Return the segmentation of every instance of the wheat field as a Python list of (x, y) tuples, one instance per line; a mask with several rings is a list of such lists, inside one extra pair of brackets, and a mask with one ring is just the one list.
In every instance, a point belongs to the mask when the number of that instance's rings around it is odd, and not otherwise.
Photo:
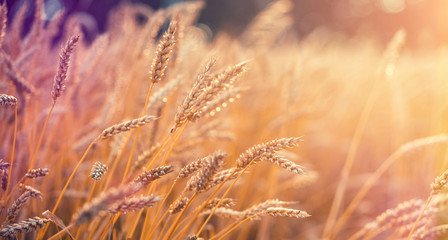
[[(255, 17), (244, 32), (236, 37), (220, 32), (211, 40), (205, 30), (195, 23), (205, 3), (201, 1), (186, 2), (156, 11), (139, 4), (123, 3), (109, 14), (107, 31), (89, 43), (85, 42), (79, 19), (69, 17), (60, 40), (54, 43), (63, 15), (59, 14), (46, 24), (38, 15), (44, 1), (38, 0), (35, 20), (28, 34), (23, 37), (20, 30), (28, 7), (25, 3), (11, 21), (7, 21), (7, 9), (4, 3), (0, 9), (0, 125), (0, 206), (0, 237), (7, 239), (341, 239), (445, 239), (448, 235), (448, 198), (445, 185), (448, 179), (448, 82), (448, 50), (442, 47), (418, 49), (408, 47), (406, 31), (398, 30), (386, 45), (365, 36), (347, 37), (318, 29), (302, 40), (292, 31), (292, 3), (288, 0), (275, 1)], [(136, 15), (144, 16), (145, 21), (136, 21)]]

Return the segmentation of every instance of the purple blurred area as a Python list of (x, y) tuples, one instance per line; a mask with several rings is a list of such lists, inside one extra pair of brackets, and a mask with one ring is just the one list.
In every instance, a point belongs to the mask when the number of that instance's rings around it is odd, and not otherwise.
[[(368, 34), (386, 42), (399, 28), (404, 28), (408, 34), (409, 43), (416, 45), (440, 44), (448, 41), (448, 26), (447, 22), (448, 6), (445, 0), (294, 0), (294, 27), (301, 38), (320, 27), (324, 27), (343, 34), (350, 35)], [(105, 31), (107, 24), (107, 14), (122, 1), (145, 3), (155, 9), (162, 8), (181, 1), (177, 0), (63, 0), (45, 0), (45, 10), (47, 18), (51, 18), (58, 10), (65, 9), (71, 15), (76, 14), (83, 18), (88, 39), (92, 39), (99, 33)], [(272, 0), (209, 0), (198, 21), (205, 24), (214, 32), (223, 30), (236, 35), (240, 34), (255, 15), (266, 7)], [(32, 23), (35, 0), (7, 0), (10, 20), (21, 6), (26, 3), (31, 6), (27, 14), (27, 25), (24, 29), (24, 34)]]

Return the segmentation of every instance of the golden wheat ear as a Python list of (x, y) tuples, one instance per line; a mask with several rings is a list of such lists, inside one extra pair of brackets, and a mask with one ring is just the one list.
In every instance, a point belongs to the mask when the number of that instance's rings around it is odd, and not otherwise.
[(80, 38), (80, 37), (75, 35), (70, 38), (62, 49), (61, 51), (58, 68), (57, 73), (55, 77), (53, 86), (53, 90), (51, 93), (54, 103), (61, 96), (63, 91), (65, 90), (65, 86), (67, 77), (68, 70), (70, 62), (70, 58)]
[(18, 223), (10, 225), (4, 225), (0, 230), (0, 235), (1, 237), (10, 238), (15, 238), (19, 233), (30, 232), (34, 231), (42, 227), (47, 223), (51, 221), (50, 219), (42, 218), (38, 217), (34, 217), (22, 221)]
[(16, 105), (18, 101), (16, 97), (4, 94), (0, 94), (0, 105), (14, 106)]

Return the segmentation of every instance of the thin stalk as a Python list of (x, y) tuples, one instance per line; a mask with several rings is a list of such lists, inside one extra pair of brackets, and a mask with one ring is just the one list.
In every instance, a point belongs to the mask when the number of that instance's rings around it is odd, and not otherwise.
[[(177, 143), (181, 135), (185, 129), (187, 125), (187, 123), (185, 123), (182, 127), (181, 131), (179, 132), (169, 134), (165, 139), (161, 147), (157, 153), (151, 160), (146, 169), (150, 169), (155, 161), (155, 160), (160, 154), (162, 150), (166, 145), (170, 143), (174, 135), (174, 139), (173, 142), (165, 153), (162, 159), (161, 165), (164, 165), (167, 159), (173, 148)], [(150, 221), (150, 216), (149, 211), (145, 218), (143, 225), (143, 229), (144, 229), (142, 233), (141, 238), (145, 237), (147, 233), (146, 229), (151, 229), (146, 227), (147, 226), (149, 221)], [(155, 182), (154, 184), (154, 188), (151, 188), (148, 194), (152, 193), (151, 189), (152, 190), (155, 190), (156, 186), (157, 186)], [(135, 219), (136, 225), (142, 215), (141, 214)], [(155, 224), (156, 219), (155, 217), (154, 221), (151, 225)], [(162, 203), (159, 209), (163, 207)]]
[(377, 97), (377, 93), (376, 88), (378, 79), (376, 80), (373, 85), (364, 108), (361, 113), (361, 115), (357, 124), (355, 130), (344, 165), (343, 170), (342, 168), (341, 178), (338, 184), (335, 195), (324, 229), (322, 237), (324, 239), (331, 239), (331, 236), (334, 231), (333, 230), (345, 193), (348, 181), (349, 175), (355, 160), (363, 134), (367, 124), (369, 118)]
[[(86, 157), (88, 153), (95, 143), (96, 142), (96, 138), (88, 147), (81, 159), (79, 161), (66, 183), (60, 194), (56, 203), (52, 211), (52, 212), (54, 215), (61, 201), (64, 194), (73, 178), (75, 174)], [(45, 234), (47, 230), (49, 225), (47, 223), (44, 229), (43, 228), (42, 234), (38, 235), (38, 239), (42, 239)]]
[(434, 195), (435, 194), (431, 193), (427, 201), (425, 206), (424, 207), (421, 211), (417, 219), (414, 223), (412, 228), (407, 238), (407, 240), (410, 240), (412, 235), (415, 230), (416, 227), (418, 223), (422, 217), (424, 213), (425, 209), (426, 210), (430, 203)]
[(186, 210), (191, 204), (193, 200), (194, 200), (198, 193), (196, 191), (189, 200), (186, 205), (180, 213), (173, 224), (172, 225), (168, 231), (168, 232), (163, 239), (166, 240), (170, 239), (170, 238), (174, 232), (175, 229), (180, 220), (181, 216), (182, 217)]
[(369, 191), (386, 170), (406, 153), (414, 149), (428, 145), (443, 143), (448, 142), (448, 136), (444, 134), (439, 134), (428, 137), (422, 138), (417, 139), (404, 144), (396, 151), (385, 160), (381, 165), (367, 180), (350, 203), (344, 212), (335, 224), (330, 237), (335, 236), (340, 231), (356, 208)]
[[(152, 239), (152, 237), (155, 231), (161, 223), (166, 216), (168, 212), (168, 209), (165, 213), (161, 218), (158, 223), (154, 226), (155, 221), (156, 223), (157, 218), (161, 211), (161, 210), (169, 195), (172, 191), (173, 190), (175, 185), (177, 181), (175, 181), (172, 185), (168, 192), (165, 196), (163, 200), (158, 209), (154, 218), (155, 219), (153, 224), (151, 225), (150, 229), (152, 229), (149, 234), (149, 239)], [(130, 236), (132, 236), (131, 234)]]
[[(131, 151), (126, 167), (122, 180), (122, 184), (125, 182), (128, 172), (130, 168), (131, 163), (134, 151), (138, 140), (139, 134), (141, 130), (141, 126), (140, 125), (137, 129), (137, 131), (133, 146), (132, 147)], [(146, 112), (146, 110), (149, 100), (154, 84), (155, 83), (151, 83), (147, 96), (144, 107), (141, 117), (145, 116)]]
[[(164, 139), (159, 149), (155, 155), (152, 158), (148, 166), (144, 168), (146, 169), (144, 170), (149, 170), (152, 165), (152, 164), (158, 157), (162, 151), (165, 147), (167, 143), (171, 140), (172, 136), (172, 134), (170, 134)], [(134, 226), (138, 224), (138, 222), (142, 214), (140, 214), (136, 217), (135, 221)], [(149, 195), (152, 192), (148, 192)]]
[[(229, 234), (233, 231), (238, 227), (244, 223), (248, 221), (257, 216), (258, 215), (254, 215), (252, 216), (247, 218), (242, 221), (241, 221), (233, 227), (222, 236), (217, 239), (220, 240), (227, 236)], [(215, 238), (210, 238), (213, 239)]]
[(182, 236), (183, 236), (187, 233), (188, 229), (192, 226), (194, 222), (205, 207), (209, 202), (218, 192), (222, 187), (230, 178), (236, 171), (235, 169), (225, 180), (221, 183), (209, 197), (205, 202), (197, 211), (194, 217), (184, 229), (183, 233), (182, 231)]
[(71, 228), (75, 226), (76, 225), (72, 224), (68, 226), (63, 229), (48, 239), (49, 240), (53, 240), (57, 238), (59, 238)]
[(7, 185), (5, 192), (5, 196), (7, 192), (8, 194), (9, 186), (10, 188), (11, 177), (13, 174), (12, 175), (12, 170), (14, 162), (15, 150), (16, 139), (17, 131), (17, 116), (18, 104), (16, 104), (15, 107), (15, 114), (14, 125), (13, 144), (11, 157), (11, 161), (9, 173)]
[[(11, 192), (7, 195), (6, 199), (5, 199), (3, 204), (6, 205), (6, 204), (10, 198), (13, 194), (15, 190), (19, 187), (20, 184), (26, 177), (27, 176), (23, 176), (12, 189)], [(4, 207), (3, 205), (2, 207)]]
[(93, 185), (90, 192), (89, 196), (86, 202), (90, 202), (91, 198), (92, 199), (94, 192), (97, 182), (98, 181), (94, 181), (93, 184)]
[[(198, 236), (202, 231), (217, 209), (223, 200), (228, 194), (237, 181), (248, 168), (252, 163), (254, 161), (252, 160), (241, 172), (233, 182), (228, 188), (224, 194), (221, 198), (217, 205), (213, 208), (212, 212), (210, 213), (208, 217), (204, 222), (201, 227), (196, 234)], [(233, 174), (233, 173), (229, 175), (230, 178)], [(236, 171), (235, 169), (234, 172)]]
[(113, 218), (112, 216), (109, 222), (105, 228), (100, 238), (100, 240), (105, 239), (105, 238), (110, 227), (118, 218), (119, 216), (114, 215)]
[(136, 218), (138, 220), (136, 221), (135, 221), (131, 229), (131, 230), (127, 236), (126, 239), (132, 239), (133, 236), (138, 226), (139, 220), (140, 219), (142, 214), (145, 209), (141, 209), (138, 214)]
[(211, 237), (210, 240), (212, 240), (216, 239), (221, 235), (228, 232), (229, 230), (239, 223), (240, 222), (235, 222), (231, 224), (216, 234)]
[(49, 120), (50, 116), (55, 106), (56, 102), (57, 101), (54, 101), (50, 109), (45, 121), (44, 126), (39, 139), (37, 147), (33, 155), (33, 156), (29, 169), (33, 169), (34, 167), (35, 162), (41, 145)]

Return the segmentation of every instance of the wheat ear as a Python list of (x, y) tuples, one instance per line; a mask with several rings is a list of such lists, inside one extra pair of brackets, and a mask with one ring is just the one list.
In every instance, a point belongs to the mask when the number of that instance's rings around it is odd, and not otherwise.
[(62, 93), (65, 89), (65, 85), (67, 76), (68, 69), (69, 67), (71, 54), (72, 54), (77, 44), (80, 37), (75, 35), (70, 38), (66, 43), (66, 45), (62, 48), (60, 56), (58, 68), (57, 73), (55, 77), (53, 86), (53, 90), (51, 93), (54, 103), (60, 97)]
[(25, 232), (31, 232), (36, 230), (42, 227), (47, 223), (51, 221), (48, 219), (37, 217), (33, 217), (12, 225), (4, 225), (0, 230), (0, 236), (2, 237), (13, 238), (17, 236), (17, 234)]

